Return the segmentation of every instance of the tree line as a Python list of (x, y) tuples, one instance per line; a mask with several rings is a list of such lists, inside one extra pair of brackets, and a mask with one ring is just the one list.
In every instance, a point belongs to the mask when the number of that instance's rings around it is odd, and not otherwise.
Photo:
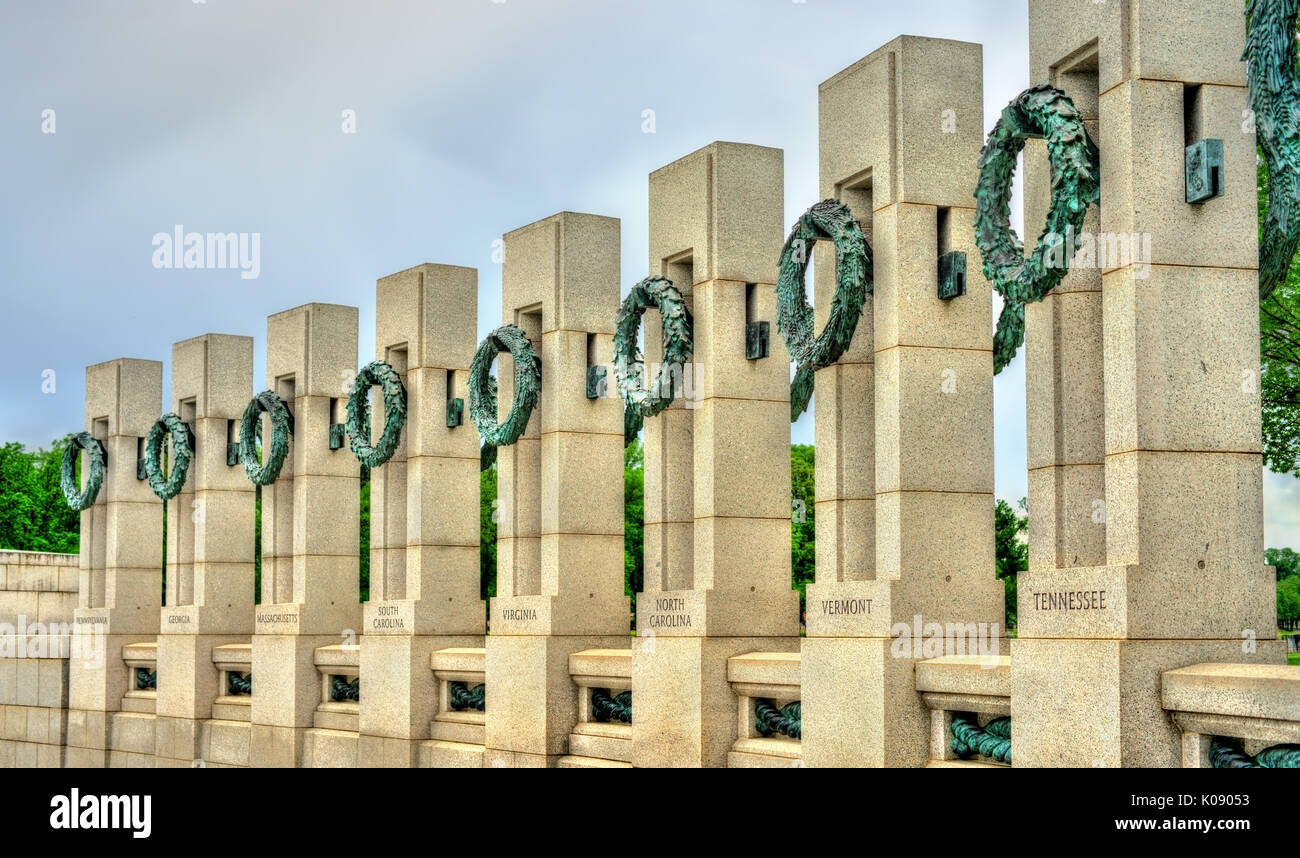
[[(32, 451), (13, 441), (0, 447), (0, 549), (77, 553), (80, 515), (67, 507), (60, 489), (61, 460), (69, 439), (64, 438)], [(792, 586), (800, 595), (802, 611), (806, 588), (815, 578), (815, 448), (811, 445), (791, 445), (791, 556)], [(624, 559), (625, 594), (631, 599), (634, 619), (636, 594), (644, 587), (644, 451), (640, 438), (625, 448), (624, 487), (625, 542)], [(1028, 569), (1027, 504), (1022, 498), (1016, 506), (998, 498), (995, 503), (995, 575), (1005, 584), (1006, 628), (1016, 627), (1016, 575)], [(497, 469), (496, 464), (480, 473), (480, 593), (486, 599), (496, 595), (497, 541)], [(1300, 554), (1290, 548), (1269, 548), (1264, 561), (1277, 569), (1277, 606), (1279, 626), (1288, 629), (1300, 628)], [(370, 475), (362, 469), (360, 492), (360, 600), (369, 600)], [(256, 492), (255, 600), (260, 588), (260, 492)]]

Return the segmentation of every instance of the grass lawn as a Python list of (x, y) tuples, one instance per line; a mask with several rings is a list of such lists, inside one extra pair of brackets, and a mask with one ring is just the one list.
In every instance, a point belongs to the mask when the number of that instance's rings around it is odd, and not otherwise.
[(1293, 653), (1288, 653), (1288, 664), (1291, 665), (1300, 666), (1300, 652)]

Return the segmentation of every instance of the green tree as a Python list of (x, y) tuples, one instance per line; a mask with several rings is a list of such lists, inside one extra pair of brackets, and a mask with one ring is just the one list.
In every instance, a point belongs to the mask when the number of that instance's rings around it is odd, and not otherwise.
[(806, 586), (815, 579), (815, 447), (811, 445), (791, 445), (792, 522), (791, 533), (792, 537), (791, 558), (792, 586), (800, 595), (800, 611), (802, 617), (806, 602)]
[[(1286, 278), (1260, 306), (1262, 436), (1264, 465), (1275, 472), (1300, 476), (1300, 264), (1293, 260)], [(1267, 211), (1269, 175), (1262, 156), (1257, 162), (1258, 211), (1261, 228)]]
[[(1026, 539), (1028, 519), (1004, 500), (998, 499), (995, 505), (995, 553), (996, 575), (1005, 585), (1005, 622), (1008, 629), (1016, 628), (1017, 619), (1017, 574), (1028, 569), (1028, 547)], [(1021, 511), (1027, 514), (1027, 500), (1022, 498), (1018, 505)]]
[(361, 603), (370, 600), (370, 552), (371, 534), (370, 530), (371, 516), (371, 488), (370, 469), (364, 465), (360, 465), (359, 517), (359, 594)]
[(480, 597), (486, 600), (496, 595), (497, 571), (497, 504), (498, 466), (494, 462), (490, 467), (480, 472)]
[(1277, 583), (1277, 617), (1279, 625), (1293, 626), (1300, 618), (1300, 577), (1291, 576)]
[(1265, 551), (1265, 564), (1275, 567), (1278, 581), (1291, 577), (1300, 576), (1300, 554), (1289, 548), (1270, 548)]
[(644, 451), (642, 439), (638, 438), (624, 448), (624, 528), (625, 594), (631, 598), (632, 627), (635, 628), (636, 596), (644, 587)]
[(61, 484), (61, 466), (63, 454), (70, 439), (66, 437), (55, 442), (47, 449), (26, 450), (20, 443), (10, 443), (0, 446), (0, 548), (15, 550), (74, 553), (78, 550), (80, 514), (68, 507), (62, 495)]

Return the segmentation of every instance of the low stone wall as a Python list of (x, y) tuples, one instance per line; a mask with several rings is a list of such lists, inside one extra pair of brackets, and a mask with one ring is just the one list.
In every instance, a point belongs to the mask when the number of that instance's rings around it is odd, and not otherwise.
[(71, 623), (76, 606), (80, 570), (78, 555), (5, 550), (0, 552), (0, 623), (8, 623), (15, 626), (36, 623)]
[(63, 750), (67, 727), (68, 674), (68, 635), (21, 636), (0, 634), (0, 767), (60, 767), (63, 763)]
[(77, 602), (79, 568), (78, 555), (5, 550), (0, 552), (0, 767), (58, 767), (64, 764), (63, 751), (67, 729), (68, 667), (69, 637), (67, 633)]

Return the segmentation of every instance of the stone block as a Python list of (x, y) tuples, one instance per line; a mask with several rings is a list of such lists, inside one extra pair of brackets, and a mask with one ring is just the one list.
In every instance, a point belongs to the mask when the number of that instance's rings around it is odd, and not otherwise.
[(534, 757), (526, 762), (546, 764), (547, 757), (567, 753), (568, 738), (578, 718), (578, 688), (572, 681), (569, 671), (569, 654), (583, 650), (627, 646), (627, 636), (524, 636), (490, 635), (486, 641), (485, 669), (487, 697), (491, 702), (486, 712), (485, 743), (489, 758), (502, 754), (521, 753)]
[(762, 519), (782, 519), (788, 525), (791, 512), (788, 402), (717, 398), (708, 401), (694, 415), (694, 496), (693, 511), (697, 520), (710, 516)]
[[(1135, 267), (1140, 274), (1147, 264), (1252, 269), (1257, 265), (1256, 141), (1253, 134), (1243, 133), (1243, 113), (1248, 107), (1245, 88), (1201, 86), (1192, 99), (1181, 82), (1142, 80), (1125, 83), (1103, 94), (1100, 149), (1107, 154), (1101, 164), (1106, 203), (1101, 212), (1102, 235), (1115, 245), (1097, 245), (1098, 264), (1104, 272), (1127, 266), (1121, 237), (1131, 243), (1133, 235), (1142, 236), (1142, 252), (1128, 252), (1144, 264)], [(1224, 143), (1223, 196), (1198, 205), (1186, 203), (1185, 147), (1205, 138), (1220, 139)]]
[(1136, 280), (1126, 271), (1105, 275), (1105, 358), (1106, 450), (1109, 455), (1138, 450), (1175, 450), (1208, 452), (1259, 453), (1260, 433), (1257, 276), (1254, 270), (1155, 268), (1147, 280)]
[[(756, 400), (785, 403), (789, 401), (790, 361), (784, 340), (777, 329), (775, 287), (769, 283), (722, 280), (698, 282), (695, 288), (695, 316), (693, 361), (689, 378), (683, 378), (683, 398), (693, 403), (715, 399)], [(769, 353), (766, 358), (747, 360), (747, 323), (762, 321), (769, 323)], [(769, 251), (774, 257), (780, 254), (780, 245), (774, 244)]]
[(816, 475), (815, 491), (817, 501), (873, 499), (875, 492), (875, 363), (845, 364), (840, 362), (817, 372), (814, 404), (816, 447)]
[[(478, 460), (437, 457), (422, 457), (408, 463), (407, 502), (409, 529), (402, 546), (418, 545), (433, 546), (478, 546), (479, 539), (480, 492), (478, 478)], [(411, 561), (409, 555), (406, 561), (409, 569)]]
[(817, 532), (815, 566), (818, 581), (864, 580), (872, 574), (875, 568), (875, 498), (866, 500), (843, 499), (816, 503), (816, 528)]
[[(897, 345), (987, 351), (992, 349), (991, 285), (982, 277), (978, 251), (973, 244), (974, 219), (972, 210), (903, 203), (876, 209), (873, 230), (874, 272), (874, 345), (879, 362), (880, 353)], [(940, 255), (951, 250), (967, 253), (966, 294), (949, 300), (938, 298), (938, 272)]]
[(1106, 509), (1105, 464), (1037, 468), (1028, 472), (1029, 528), (1028, 532), (1029, 568), (1034, 571), (1100, 565), (1106, 561)]
[(677, 284), (688, 295), (692, 286), (714, 278), (754, 283), (774, 283), (783, 230), (783, 153), (780, 149), (717, 141), (649, 174), (650, 222), (650, 272), (672, 277), (668, 264), (689, 260), (693, 283)]
[(930, 759), (929, 727), (931, 718), (915, 687), (914, 660), (894, 658), (889, 638), (808, 638), (802, 640), (802, 757), (807, 766), (817, 768), (856, 766), (917, 767)]
[(16, 665), (16, 703), (21, 706), (39, 706), (39, 669), (40, 661), (36, 659), (19, 659)]
[(1031, 79), (1046, 80), (1054, 67), (1066, 67), (1090, 56), (1099, 69), (1099, 87), (1103, 91), (1131, 78), (1215, 83), (1241, 86), (1245, 85), (1245, 66), (1240, 60), (1244, 45), (1243, 11), (1230, 3), (1221, 6), (1188, 0), (1141, 0), (1129, 6), (1106, 3), (1085, 6), (1068, 0), (1030, 0), (1029, 13)]
[(250, 762), (250, 746), (252, 733), (255, 728), (246, 723), (218, 720), (204, 721), (202, 745), (205, 759), (209, 762), (237, 766), (248, 766)]
[(144, 754), (153, 756), (155, 752), (154, 715), (145, 713), (120, 712), (109, 715), (109, 747), (112, 751)]
[(1104, 460), (1106, 407), (1103, 362), (1102, 292), (1098, 291), (1052, 292), (1042, 301), (1026, 306), (1026, 376), (1027, 459), (1030, 470), (1053, 465), (1099, 464)]
[(440, 741), (426, 741), (419, 744), (419, 768), (483, 768), (484, 746)]
[(277, 379), (293, 376), (295, 397), (343, 397), (345, 386), (350, 390), (349, 376), (344, 375), (343, 371), (355, 373), (357, 365), (358, 308), (332, 304), (312, 303), (271, 315), (267, 322), (267, 354), (266, 361), (268, 386), (275, 390)]
[(896, 348), (878, 353), (876, 367), (876, 481), (878, 493), (897, 491), (991, 492), (993, 487), (993, 438), (992, 375), (989, 353), (971, 350), (927, 348)]
[[(819, 123), (821, 196), (845, 198), (840, 189), (867, 184), (866, 202), (875, 210), (900, 201), (969, 208), (971, 189), (970, 166), (976, 162), (984, 133), (982, 102), (982, 45), (902, 35), (822, 83), (819, 88)], [(861, 206), (850, 203), (856, 214)]]
[(623, 453), (624, 441), (622, 433), (600, 435), (585, 433), (555, 432), (542, 435), (541, 444), (541, 533), (623, 535)]
[[(376, 288), (376, 313), (377, 351), (389, 345), (407, 344), (410, 367), (467, 368), (474, 354), (477, 310), (477, 269), (451, 265), (425, 263), (379, 279)], [(377, 358), (384, 359), (383, 353), (377, 353)]]
[(38, 659), (38, 682), (37, 705), (42, 707), (53, 708), (63, 708), (67, 703), (68, 666), (66, 660), (54, 658)]
[(1108, 563), (1141, 564), (1143, 588), (1151, 598), (1139, 605), (1152, 622), (1140, 637), (1239, 637), (1244, 629), (1271, 629), (1273, 622), (1273, 577), (1262, 572), (1259, 558), (1263, 551), (1261, 520), (1262, 477), (1257, 456), (1246, 454), (1134, 452), (1107, 458), (1107, 529)]
[(1143, 640), (1019, 640), (1013, 644), (1012, 679), (1013, 758), (1017, 767), (1179, 767), (1182, 758), (1180, 732), (1161, 704), (1160, 677), (1166, 671), (1203, 662), (1278, 662), (1281, 657), (1277, 641), (1263, 641), (1255, 653), (1244, 653), (1241, 641)]
[[(616, 381), (612, 369), (613, 339), (611, 334), (589, 332), (582, 330), (557, 330), (543, 334), (542, 349), (546, 355), (539, 406), (543, 432), (592, 433), (621, 436), (623, 431), (623, 402), (616, 394)], [(595, 399), (587, 399), (587, 367), (607, 365), (606, 395)], [(611, 307), (610, 312), (617, 313), (617, 307)]]
[(273, 726), (254, 723), (249, 726), (249, 766), (260, 768), (293, 768), (298, 766), (302, 753), (305, 730), (301, 728)]
[(516, 324), (515, 312), (541, 304), (542, 325), (539, 333), (561, 330), (573, 330), (612, 334), (618, 297), (620, 225), (617, 219), (588, 214), (562, 212), (504, 235), (503, 292), (504, 322)]

